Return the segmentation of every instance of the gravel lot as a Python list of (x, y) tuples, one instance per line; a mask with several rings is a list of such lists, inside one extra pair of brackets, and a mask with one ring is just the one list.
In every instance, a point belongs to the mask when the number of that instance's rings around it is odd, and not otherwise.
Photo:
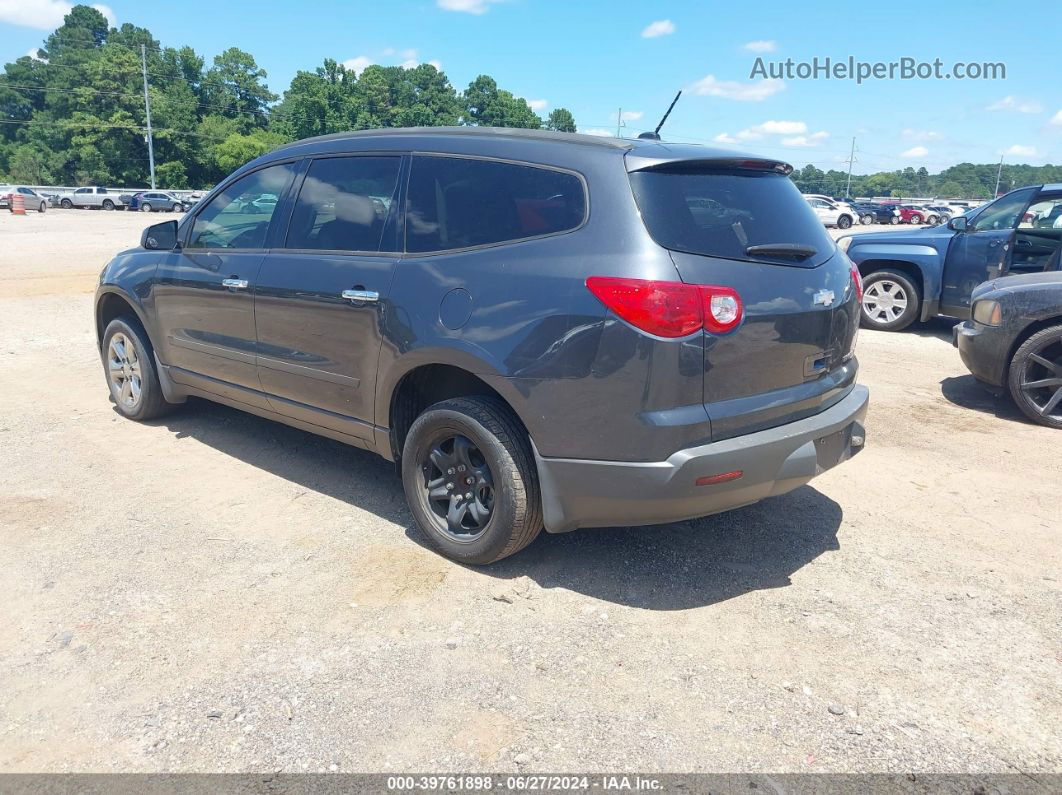
[(979, 390), (951, 347), (949, 322), (935, 322), (903, 334), (860, 333), (861, 378), (873, 390), (866, 452), (790, 495), (713, 518), (660, 527), (593, 530), (541, 538), (526, 552), (486, 570), (465, 569), (427, 551), (414, 530), (391, 465), (372, 455), (213, 404), (196, 402), (161, 422), (141, 426), (118, 418), (109, 403), (92, 333), (91, 291), (100, 268), (118, 249), (136, 244), (142, 226), (171, 216), (53, 210), (41, 217), (0, 215), (0, 527), (0, 594), (0, 771), (522, 771), (1062, 772), (1062, 570), (1059, 539), (1062, 434), (1023, 422), (1015, 408)]

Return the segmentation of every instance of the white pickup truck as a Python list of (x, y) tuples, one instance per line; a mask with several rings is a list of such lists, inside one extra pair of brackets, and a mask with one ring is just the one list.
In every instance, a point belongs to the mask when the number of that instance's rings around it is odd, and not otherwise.
[(109, 192), (106, 188), (93, 186), (78, 188), (72, 192), (61, 194), (59, 198), (59, 204), (63, 209), (78, 208), (84, 208), (112, 210), (125, 208), (118, 194)]

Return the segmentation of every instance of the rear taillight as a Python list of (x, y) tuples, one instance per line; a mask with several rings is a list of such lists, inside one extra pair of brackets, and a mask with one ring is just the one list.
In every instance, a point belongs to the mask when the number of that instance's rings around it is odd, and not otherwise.
[(849, 261), (851, 275), (857, 298), (858, 301), (862, 302), (863, 292), (863, 285), (861, 277), (857, 267), (854, 262)]
[(685, 337), (702, 329), (717, 334), (727, 333), (739, 325), (743, 317), (743, 307), (739, 295), (730, 288), (686, 284), (682, 283), (608, 277), (591, 277), (586, 280), (586, 287), (609, 309), (620, 318), (641, 330), (653, 335), (668, 338)]

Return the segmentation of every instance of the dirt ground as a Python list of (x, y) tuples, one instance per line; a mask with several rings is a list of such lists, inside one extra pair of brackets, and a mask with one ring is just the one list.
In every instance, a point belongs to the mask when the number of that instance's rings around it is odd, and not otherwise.
[(213, 404), (196, 402), (161, 422), (140, 425), (120, 419), (109, 404), (92, 332), (91, 294), (98, 271), (115, 251), (136, 244), (143, 225), (168, 216), (53, 210), (42, 216), (0, 218), (0, 771), (775, 771), (1062, 772), (1062, 597), (1059, 504), (1062, 482), (1062, 434), (1025, 423), (1014, 408), (978, 389), (951, 346), (949, 323), (935, 322), (901, 334), (860, 333), (861, 380), (872, 388), (866, 452), (796, 492), (727, 514), (663, 527), (592, 530), (540, 538), (529, 550), (486, 570), (464, 568), (430, 553), (416, 535), (392, 466), (372, 455)]

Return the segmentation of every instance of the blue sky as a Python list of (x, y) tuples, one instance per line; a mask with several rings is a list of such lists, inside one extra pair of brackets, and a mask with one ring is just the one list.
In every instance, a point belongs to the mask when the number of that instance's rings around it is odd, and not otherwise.
[[(326, 57), (358, 64), (437, 61), (459, 90), (479, 73), (494, 75), (501, 86), (532, 101), (543, 115), (559, 105), (572, 110), (582, 131), (615, 132), (618, 108), (625, 110), (625, 136), (654, 126), (678, 88), (685, 92), (664, 130), (667, 138), (730, 146), (824, 168), (845, 168), (852, 136), (857, 137), (856, 173), (923, 165), (933, 172), (958, 162), (1036, 163), (1062, 162), (1062, 87), (1057, 56), (1062, 4), (1009, 5), (968, 3), (862, 4), (803, 2), (736, 3), (717, 0), (620, 4), (595, 0), (419, 0), (266, 3), (247, 0), (184, 0), (180, 4), (109, 1), (108, 15), (149, 28), (164, 45), (190, 45), (209, 59), (231, 45), (250, 51), (268, 73), (269, 86), (280, 94), (298, 69), (313, 69)], [(769, 60), (826, 58), (889, 62), (907, 56), (926, 62), (940, 57), (946, 71), (956, 62), (1004, 62), (1006, 80), (881, 80), (862, 83), (834, 80), (749, 81), (756, 56)], [(9, 61), (37, 45), (70, 5), (62, 0), (0, 0), (0, 56)]]

